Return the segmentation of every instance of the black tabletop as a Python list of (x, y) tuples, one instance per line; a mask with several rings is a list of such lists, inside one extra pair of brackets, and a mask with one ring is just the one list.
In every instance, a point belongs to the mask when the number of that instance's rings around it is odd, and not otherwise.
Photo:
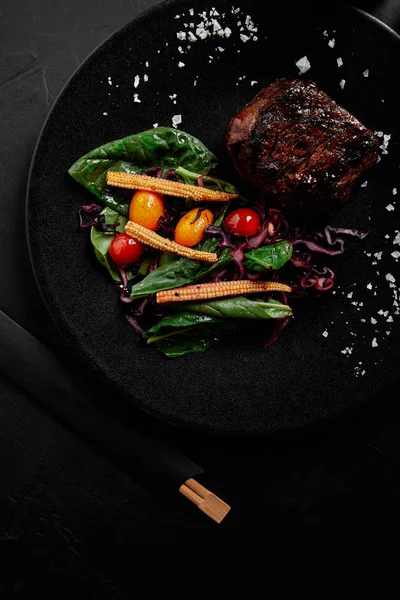
[[(397, 391), (391, 400), (356, 415), (292, 437), (247, 441), (211, 438), (173, 429), (127, 409), (123, 417), (137, 426), (149, 427), (182, 450), (206, 470), (199, 479), (233, 506), (231, 512), (221, 525), (216, 525), (177, 494), (162, 494), (146, 479), (133, 477), (76, 433), (55, 411), (48, 411), (4, 377), (0, 377), (0, 455), (1, 459), (0, 524), (1, 571), (0, 588), (5, 597), (31, 597), (35, 591), (51, 591), (60, 598), (80, 590), (83, 598), (132, 598), (138, 581), (148, 566), (176, 565), (170, 588), (181, 572), (209, 574), (218, 569), (220, 557), (225, 556), (233, 570), (263, 541), (270, 547), (278, 540), (286, 539), (296, 527), (346, 526), (394, 526), (398, 524), (400, 437), (400, 411)], [(0, 121), (1, 185), (0, 254), (0, 308), (54, 350), (76, 376), (77, 368), (73, 353), (54, 326), (42, 302), (31, 269), (25, 238), (25, 194), (30, 158), (43, 121), (62, 86), (88, 53), (109, 35), (144, 10), (159, 3), (155, 0), (121, 0), (107, 3), (101, 0), (59, 2), (3, 0), (0, 16)], [(400, 2), (357, 2), (359, 6), (400, 30)], [(97, 389), (93, 409), (120, 414), (109, 390)]]

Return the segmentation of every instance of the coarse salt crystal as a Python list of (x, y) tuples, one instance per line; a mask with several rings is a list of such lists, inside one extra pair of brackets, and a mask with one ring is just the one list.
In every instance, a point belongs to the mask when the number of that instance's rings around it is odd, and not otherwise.
[(153, 128), (157, 128), (158, 127), (158, 123), (154, 123), (153, 126)]
[(106, 116), (109, 114), (107, 112), (103, 112), (103, 115)]
[(371, 346), (372, 344), (372, 347), (377, 347), (378, 345), (377, 339), (375, 338), (373, 338), (372, 342)]
[(343, 90), (346, 82), (346, 81), (347, 80), (343, 79), (339, 82), (340, 87), (341, 87)]
[(396, 235), (393, 241), (393, 244), (400, 244), (400, 232), (396, 232)]
[(146, 74), (144, 74), (143, 78), (146, 83), (149, 79), (149, 76)]
[(386, 206), (386, 210), (388, 211), (392, 211), (396, 209), (395, 208), (392, 204), (390, 204)]
[(367, 69), (363, 72), (363, 76), (367, 78), (369, 75), (369, 69)]
[(137, 88), (140, 82), (140, 76), (138, 75), (136, 75), (134, 79), (134, 87)]
[(334, 38), (330, 40), (329, 39), (328, 45), (329, 47), (334, 48), (335, 46), (335, 40)]
[(367, 187), (368, 183), (367, 181), (364, 181), (361, 185), (360, 187)]
[(230, 28), (229, 27), (225, 27), (224, 31), (224, 35), (227, 37), (231, 37), (230, 36), (232, 32)]
[(197, 41), (197, 39), (195, 35), (194, 36), (193, 32), (189, 31), (188, 33), (188, 37), (189, 41), (193, 42)]
[(299, 74), (302, 74), (308, 71), (311, 67), (311, 65), (307, 57), (308, 56), (305, 56), (301, 58), (295, 63), (299, 70)]
[(244, 34), (240, 34), (240, 38), (244, 43), (248, 41), (250, 38), (250, 37)]
[(174, 115), (172, 118), (172, 123), (174, 127), (175, 127), (182, 122), (182, 117), (179, 113), (179, 115)]
[(139, 103), (141, 103), (141, 99), (140, 101), (138, 94), (136, 92), (134, 95), (134, 102)]
[(372, 285), (371, 283), (368, 283), (366, 287), (371, 290), (373, 286)]
[(258, 83), (258, 81), (254, 80), (253, 80), (249, 83), (251, 83), (251, 87), (252, 86)]
[(343, 61), (341, 57), (337, 58), (337, 63), (338, 67), (341, 67), (343, 65)]
[(176, 33), (177, 38), (182, 41), (186, 39), (186, 32), (182, 31)]
[(391, 253), (391, 256), (397, 260), (399, 257), (400, 259), (400, 253), (399, 251), (395, 251)]
[(389, 322), (393, 322), (393, 317), (390, 315), (387, 319), (386, 321)]
[(387, 281), (389, 281), (393, 283), (397, 280), (395, 278), (392, 274), (388, 273), (387, 273), (385, 277)]
[(397, 188), (393, 188), (392, 193), (393, 195), (397, 195)]
[(149, 65), (149, 62), (147, 61), (146, 60), (145, 65), (148, 69)]
[(185, 63), (184, 63), (180, 61), (179, 63), (178, 61), (178, 67), (180, 67), (181, 68), (185, 66)]
[(371, 317), (371, 322), (372, 324), (376, 324), (377, 322), (377, 320), (373, 317)]
[(321, 334), (325, 337), (328, 337), (328, 331), (326, 330)]
[(352, 298), (353, 294), (353, 292), (349, 292), (351, 293), (347, 294), (347, 298)]

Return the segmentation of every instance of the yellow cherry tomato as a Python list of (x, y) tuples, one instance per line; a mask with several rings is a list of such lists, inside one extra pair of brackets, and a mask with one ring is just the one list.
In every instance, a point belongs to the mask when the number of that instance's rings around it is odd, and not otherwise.
[(139, 190), (135, 192), (132, 198), (129, 209), (129, 219), (134, 222), (155, 232), (159, 227), (159, 218), (165, 216), (165, 205), (163, 195), (158, 193)]
[(197, 244), (203, 237), (205, 227), (213, 223), (213, 213), (207, 209), (194, 208), (185, 214), (178, 222), (175, 229), (175, 241), (184, 246), (191, 247)]

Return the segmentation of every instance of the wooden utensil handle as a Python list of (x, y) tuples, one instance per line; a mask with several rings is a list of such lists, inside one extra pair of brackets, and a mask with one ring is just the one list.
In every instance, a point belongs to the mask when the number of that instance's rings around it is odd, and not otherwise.
[(190, 478), (181, 485), (179, 489), (180, 493), (192, 502), (203, 512), (219, 524), (229, 512), (231, 507), (209, 490), (203, 486), (194, 479)]

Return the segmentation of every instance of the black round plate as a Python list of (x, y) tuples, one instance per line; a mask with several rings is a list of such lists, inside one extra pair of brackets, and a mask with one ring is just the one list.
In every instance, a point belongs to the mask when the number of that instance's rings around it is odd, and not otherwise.
[[(324, 2), (321, 11), (302, 2), (297, 10), (270, 8), (259, 2), (176, 1), (159, 5), (118, 31), (86, 59), (65, 87), (54, 106), (40, 136), (32, 166), (28, 192), (27, 226), (31, 255), (39, 286), (52, 317), (83, 359), (90, 362), (115, 387), (115, 399), (126, 397), (137, 407), (170, 423), (206, 432), (255, 435), (298, 428), (353, 411), (380, 400), (398, 377), (400, 347), (398, 293), (399, 276), (399, 203), (393, 189), (399, 186), (399, 107), (393, 85), (399, 66), (399, 37), (381, 22), (351, 7), (331, 8)], [(87, 230), (78, 229), (77, 207), (94, 199), (67, 175), (67, 169), (79, 156), (104, 143), (151, 127), (156, 123), (171, 127), (173, 116), (182, 115), (179, 128), (201, 139), (219, 158), (218, 176), (236, 181), (236, 174), (226, 154), (224, 138), (228, 120), (263, 87), (279, 77), (298, 75), (297, 61), (306, 55), (312, 67), (305, 75), (373, 130), (382, 132), (381, 161), (368, 174), (366, 187), (359, 186), (347, 207), (335, 218), (335, 225), (373, 231), (363, 240), (349, 239), (345, 254), (329, 260), (337, 275), (336, 290), (315, 302), (304, 303), (297, 311), (290, 327), (268, 351), (263, 350), (263, 336), (255, 333), (218, 344), (206, 352), (168, 360), (154, 348), (138, 341), (124, 318), (114, 284), (93, 257)]]

